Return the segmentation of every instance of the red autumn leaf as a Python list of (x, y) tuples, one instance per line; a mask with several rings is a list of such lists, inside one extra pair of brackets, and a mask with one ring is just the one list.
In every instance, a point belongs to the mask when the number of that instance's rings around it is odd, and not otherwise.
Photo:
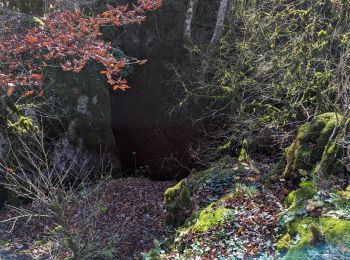
[(41, 80), (42, 79), (42, 75), (40, 74), (31, 74), (29, 77), (30, 80)]
[[(139, 23), (145, 19), (144, 12), (160, 8), (161, 0), (139, 0), (139, 4), (125, 5), (114, 7), (110, 5), (107, 6), (108, 10), (100, 15), (93, 17), (87, 17), (77, 11), (53, 12), (47, 15), (45, 23), (9, 37), (6, 35), (2, 35), (3, 31), (0, 31), (0, 38), (2, 42), (0, 46), (0, 57), (5, 65), (0, 76), (0, 84), (6, 87), (8, 97), (14, 93), (16, 84), (34, 87), (41, 87), (42, 83), (43, 68), (49, 66), (56, 66), (58, 63), (63, 71), (73, 71), (77, 73), (81, 72), (88, 62), (91, 61), (99, 63), (107, 68), (99, 73), (106, 74), (107, 82), (112, 85), (114, 89), (120, 89), (124, 91), (129, 88), (125, 81), (119, 78), (123, 69), (129, 60), (124, 59), (117, 61), (114, 55), (113, 50), (112, 43), (103, 41), (102, 37), (101, 26), (110, 25), (118, 26)], [(24, 93), (25, 96), (33, 94), (33, 90), (29, 90)], [(138, 61), (140, 65), (144, 64), (146, 60)], [(40, 89), (39, 96), (44, 95)], [(24, 52), (26, 57), (21, 57)]]
[(36, 37), (29, 35), (27, 35), (26, 39), (28, 43), (32, 44), (36, 44), (39, 43), (38, 37), (37, 39)]
[(7, 90), (7, 96), (10, 96), (14, 93), (15, 89), (14, 84), (13, 83), (9, 83), (9, 88)]
[(34, 94), (34, 91), (26, 91), (24, 95), (27, 97), (28, 96), (30, 96)]

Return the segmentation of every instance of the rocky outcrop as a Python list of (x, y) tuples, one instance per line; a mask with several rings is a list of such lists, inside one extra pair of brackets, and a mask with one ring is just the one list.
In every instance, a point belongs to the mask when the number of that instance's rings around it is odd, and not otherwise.
[(342, 145), (347, 131), (348, 121), (344, 120), (342, 116), (336, 113), (326, 113), (318, 116), (301, 126), (293, 143), (286, 149), (283, 157), (266, 179), (270, 182), (279, 179), (286, 179), (295, 184), (301, 181), (298, 188), (290, 192), (284, 202), (285, 210), (279, 217), (279, 225), (283, 233), (277, 244), (277, 249), (288, 259), (308, 259), (320, 255), (327, 255), (332, 258), (335, 254), (344, 254), (350, 245), (350, 236), (348, 235), (350, 228), (349, 210), (350, 206), (349, 187), (344, 186), (347, 181), (347, 170), (344, 165), (345, 151)]
[(309, 259), (317, 255), (328, 255), (331, 257), (339, 253), (341, 254), (346, 253), (345, 249), (349, 248), (350, 244), (350, 235), (349, 237), (350, 225), (349, 210), (350, 204), (349, 187), (343, 191), (342, 188), (336, 185), (327, 187), (320, 187), (319, 184), (309, 181), (305, 181), (300, 184), (299, 189), (291, 192), (285, 200), (285, 205), (286, 209), (280, 216), (279, 224), (285, 232), (280, 238), (277, 244), (277, 249), (284, 255), (286, 259)]
[[(253, 161), (240, 162), (236, 159), (227, 157), (215, 162), (206, 170), (199, 172), (194, 172), (188, 177), (166, 191), (164, 197), (164, 201), (166, 213), (166, 222), (169, 226), (176, 227), (175, 233), (162, 245), (158, 245), (145, 256), (146, 259), (193, 259), (197, 257), (205, 258), (232, 259), (257, 256), (266, 256), (273, 254), (274, 232), (272, 227), (276, 224), (277, 213), (281, 210), (279, 199), (270, 193), (262, 190), (259, 184), (261, 173)], [(259, 222), (259, 226), (251, 224)], [(159, 249), (164, 247), (166, 250)], [(257, 253), (258, 248), (261, 252)]]
[[(115, 150), (115, 144), (114, 136), (111, 127), (111, 112), (109, 95), (104, 78), (100, 74), (97, 65), (89, 65), (79, 74), (70, 73), (53, 70), (47, 76), (44, 92), (52, 101), (51, 107), (59, 118), (61, 125), (66, 131), (65, 137), (74, 145), (82, 145), (91, 150), (100, 151)], [(59, 135), (62, 128), (52, 128), (48, 127), (48, 131), (51, 136), (55, 134)]]
[[(111, 126), (111, 107), (108, 89), (105, 82), (105, 78), (99, 73), (99, 68), (92, 63), (79, 74), (64, 72), (54, 69), (47, 71), (44, 81), (44, 96), (22, 102), (18, 102), (9, 109), (2, 109), (3, 117), (8, 119), (1, 123), (7, 130), (7, 136), (0, 134), (0, 157), (6, 161), (6, 165), (13, 165), (14, 170), (19, 162), (25, 164), (27, 159), (13, 159), (12, 153), (5, 158), (4, 149), (8, 137), (13, 151), (23, 148), (23, 144), (17, 140), (22, 140), (27, 144), (26, 149), (40, 150), (45, 149), (50, 156), (50, 166), (61, 172), (67, 168), (71, 171), (78, 173), (71, 178), (82, 178), (89, 174), (96, 176), (100, 173), (102, 165), (113, 167), (119, 167), (117, 159), (114, 155), (116, 149), (114, 136)], [(7, 191), (0, 189), (0, 203), (9, 197)], [(43, 138), (46, 147), (36, 147), (37, 143), (34, 137)]]
[(156, 255), (160, 259), (172, 259), (176, 257), (191, 259), (199, 256), (205, 258), (256, 258), (309, 259), (313, 257), (325, 257), (329, 259), (335, 256), (343, 257), (348, 255), (350, 247), (350, 188), (346, 169), (342, 164), (344, 156), (342, 145), (347, 123), (341, 116), (335, 113), (327, 113), (318, 116), (301, 126), (296, 138), (288, 148), (279, 164), (271, 171), (261, 163), (257, 164), (247, 157), (242, 161), (232, 158), (225, 158), (214, 163), (206, 170), (192, 174), (165, 192), (166, 224), (176, 227), (170, 247), (168, 241), (163, 246), (164, 250), (154, 248), (148, 255)]
[(339, 174), (345, 170), (341, 163), (342, 156), (344, 152), (338, 142), (342, 140), (335, 141), (339, 131), (339, 127), (343, 121), (343, 117), (339, 114), (335, 113), (326, 113), (315, 117), (315, 118), (301, 126), (299, 130), (296, 138), (292, 144), (285, 150), (283, 157), (279, 163), (275, 167), (275, 169), (271, 172), (269, 180), (273, 179), (284, 178), (291, 180), (299, 179), (305, 175), (316, 174), (322, 172), (323, 175)]
[[(232, 169), (230, 160), (225, 158), (215, 163), (208, 169), (204, 171), (190, 175), (188, 178), (182, 180), (173, 187), (168, 189), (165, 193), (164, 198), (165, 206), (167, 214), (166, 215), (166, 223), (175, 227), (181, 226), (193, 212), (193, 210), (199, 207), (206, 207), (212, 202), (218, 200), (231, 191), (240, 175), (243, 175), (251, 170), (248, 165), (243, 165), (238, 162)], [(201, 194), (205, 194), (205, 196), (201, 196)]]

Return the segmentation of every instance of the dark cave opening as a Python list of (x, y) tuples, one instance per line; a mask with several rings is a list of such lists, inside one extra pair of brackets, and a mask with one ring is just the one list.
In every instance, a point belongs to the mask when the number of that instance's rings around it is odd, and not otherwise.
[(139, 127), (114, 129), (114, 133), (116, 138), (117, 153), (123, 174), (129, 176), (143, 176), (148, 177), (154, 180), (163, 180), (180, 179), (186, 177), (189, 173), (194, 163), (188, 152), (188, 146), (196, 140), (195, 131), (192, 127), (177, 127), (161, 128), (157, 127), (151, 128)]

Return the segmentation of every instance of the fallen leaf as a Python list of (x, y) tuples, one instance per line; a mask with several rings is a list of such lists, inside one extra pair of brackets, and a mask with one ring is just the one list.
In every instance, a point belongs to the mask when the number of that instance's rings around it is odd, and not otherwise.
[(10, 96), (14, 93), (15, 89), (14, 84), (13, 83), (9, 83), (9, 85), (12, 84), (7, 90), (7, 96)]

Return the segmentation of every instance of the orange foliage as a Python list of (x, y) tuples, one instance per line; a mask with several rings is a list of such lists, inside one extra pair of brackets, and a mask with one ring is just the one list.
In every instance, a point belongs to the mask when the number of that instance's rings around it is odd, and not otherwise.
[(0, 35), (0, 60), (3, 64), (0, 68), (0, 85), (6, 92), (8, 96), (12, 95), (17, 87), (22, 87), (26, 90), (24, 95), (27, 96), (34, 94), (42, 95), (42, 81), (45, 67), (50, 66), (60, 67), (64, 71), (70, 71), (76, 73), (80, 73), (89, 61), (94, 61), (101, 64), (106, 68), (100, 72), (107, 77), (107, 82), (111, 85), (113, 90), (119, 89), (124, 91), (128, 88), (127, 81), (123, 79), (121, 73), (124, 67), (128, 64), (144, 64), (147, 60), (127, 59), (122, 59), (118, 60), (113, 54), (114, 49), (110, 43), (106, 42), (101, 39), (101, 27), (107, 25), (113, 25), (118, 27), (136, 23), (142, 23), (145, 19), (145, 12), (158, 9), (161, 5), (161, 0), (139, 0), (137, 5), (126, 5), (115, 7), (107, 4), (107, 11), (95, 17), (85, 17), (80, 11), (74, 11), (56, 12), (49, 14), (43, 25), (29, 29), (25, 34), (15, 34), (10, 37), (7, 35)]

